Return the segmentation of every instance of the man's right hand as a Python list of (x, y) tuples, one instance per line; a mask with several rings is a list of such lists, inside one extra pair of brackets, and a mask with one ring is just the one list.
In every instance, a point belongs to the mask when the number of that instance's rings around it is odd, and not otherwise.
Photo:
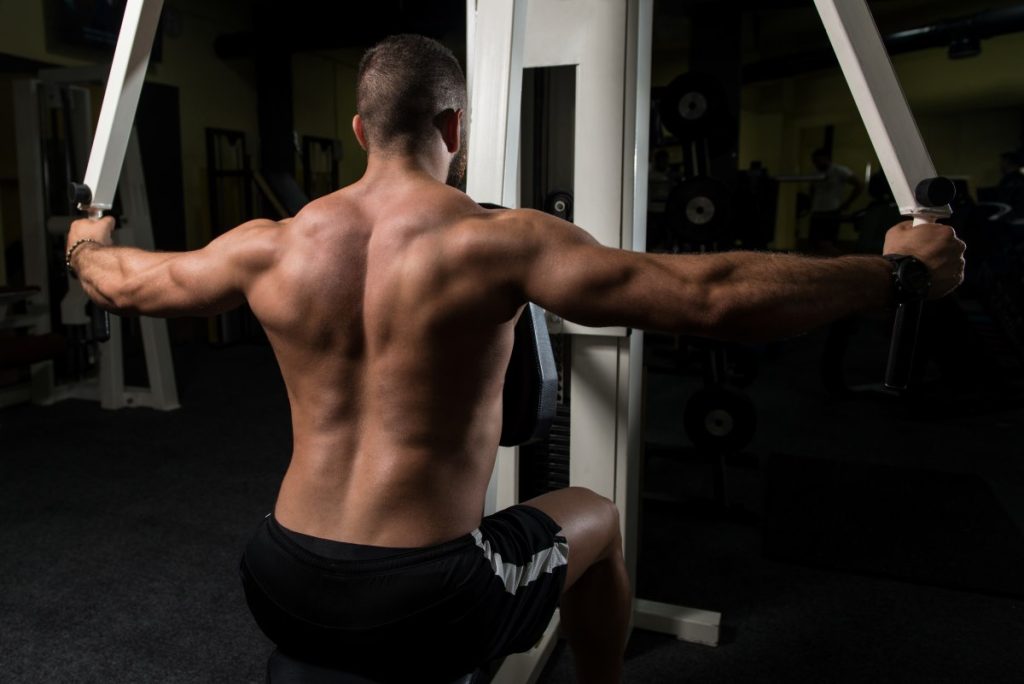
[(882, 254), (895, 254), (913, 256), (925, 264), (930, 269), (932, 284), (928, 299), (936, 299), (947, 295), (959, 286), (963, 281), (965, 261), (963, 256), (966, 246), (957, 236), (951, 227), (938, 224), (925, 224), (914, 226), (911, 220), (893, 226), (887, 233)]

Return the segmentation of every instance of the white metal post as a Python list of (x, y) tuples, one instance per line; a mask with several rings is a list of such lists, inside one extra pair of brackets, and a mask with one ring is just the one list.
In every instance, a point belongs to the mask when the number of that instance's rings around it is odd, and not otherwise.
[(864, 0), (815, 0), (816, 6), (879, 160), (901, 213), (910, 216), (949, 216), (949, 207), (923, 207), (914, 194), (918, 182), (936, 177), (936, 171), (910, 109), (869, 8)]
[(96, 217), (111, 208), (116, 190), (149, 61), (164, 0), (128, 0), (109, 76), (84, 182), (91, 192), (91, 200), (81, 208)]

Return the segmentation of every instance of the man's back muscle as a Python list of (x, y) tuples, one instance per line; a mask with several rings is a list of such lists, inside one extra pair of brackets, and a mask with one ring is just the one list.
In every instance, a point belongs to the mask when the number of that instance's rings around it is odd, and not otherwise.
[(482, 211), (462, 194), (433, 182), (414, 181), (387, 188), (356, 185), (312, 204), (295, 219), (278, 228), (279, 251), (274, 267), (253, 283), (246, 295), (277, 353), (291, 404), (294, 435), (293, 460), (282, 486), (276, 514), (284, 526), (319, 537), (386, 546), (417, 546), (443, 541), (468, 532), (477, 524), (500, 428), (501, 390), (517, 303), (477, 276), (481, 223), (471, 219)]

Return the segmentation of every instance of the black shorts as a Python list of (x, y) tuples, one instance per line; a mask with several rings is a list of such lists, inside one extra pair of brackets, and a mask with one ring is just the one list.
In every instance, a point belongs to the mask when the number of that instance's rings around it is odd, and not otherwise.
[(399, 549), (355, 545), (314, 538), (286, 530), (269, 515), (249, 543), (241, 561), (241, 574), (248, 604), (261, 630), (284, 652), (299, 659), (360, 674), (381, 681), (450, 681), (504, 655), (529, 650), (540, 639), (559, 601), (567, 568), (568, 546), (559, 526), (542, 511), (521, 504), (484, 518), (478, 529), (458, 539), (431, 547)]

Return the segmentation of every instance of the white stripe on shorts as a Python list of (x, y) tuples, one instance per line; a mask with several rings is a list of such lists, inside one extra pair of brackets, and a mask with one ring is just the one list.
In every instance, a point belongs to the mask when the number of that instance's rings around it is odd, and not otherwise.
[(551, 573), (559, 567), (567, 565), (568, 559), (568, 544), (564, 541), (555, 542), (553, 546), (534, 553), (530, 560), (526, 564), (521, 566), (504, 562), (500, 554), (492, 550), (490, 542), (483, 540), (481, 532), (477, 529), (471, 533), (476, 543), (492, 567), (497, 577), (502, 580), (506, 591), (511, 594), (515, 595), (519, 589), (528, 585), (537, 579), (543, 573)]

